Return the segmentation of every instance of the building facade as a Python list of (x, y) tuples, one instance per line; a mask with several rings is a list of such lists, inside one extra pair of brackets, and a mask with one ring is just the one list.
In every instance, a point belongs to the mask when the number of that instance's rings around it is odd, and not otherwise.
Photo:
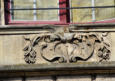
[(115, 0), (1, 0), (0, 3), (0, 80), (3, 81), (85, 81), (83, 80), (90, 81), (114, 81), (115, 79), (115, 37), (114, 39), (115, 33)]

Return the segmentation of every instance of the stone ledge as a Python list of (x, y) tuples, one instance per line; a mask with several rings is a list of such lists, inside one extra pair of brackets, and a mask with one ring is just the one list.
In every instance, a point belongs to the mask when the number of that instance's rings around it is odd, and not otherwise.
[(89, 63), (84, 63), (68, 64), (47, 64), (31, 65), (13, 65), (1, 66), (0, 69), (0, 77), (22, 77), (26, 76), (30, 77), (37, 76), (51, 76), (66, 75), (70, 75), (85, 74), (102, 74), (111, 73), (111, 74), (115, 73), (115, 62), (110, 62), (96, 63), (93, 62)]
[(102, 70), (100, 69), (107, 70), (111, 70), (109, 69), (114, 70), (115, 70), (115, 62), (100, 62), (102, 63), (96, 62), (88, 62), (82, 63), (84, 62), (79, 62), (77, 63), (64, 63), (60, 64), (56, 63), (46, 64), (35, 64), (21, 65), (4, 65), (2, 66), (1, 64), (0, 68), (0, 72), (9, 71), (39, 71), (43, 70), (41, 71), (46, 70), (56, 70), (54, 71), (63, 70), (61, 71), (66, 70), (86, 70), (84, 69), (89, 70), (87, 69), (94, 70)]
[(69, 25), (44, 25), (30, 26), (27, 25), (27, 26), (22, 25), (24, 26), (18, 25), (10, 25), (0, 26), (0, 35), (10, 35), (14, 34), (12, 35), (23, 34), (37, 34), (43, 32), (41, 33), (46, 33), (50, 32), (54, 33), (57, 31), (55, 30), (60, 30), (67, 29), (71, 32), (69, 33), (78, 32), (115, 32), (115, 24), (81, 24), (75, 25), (77, 24), (73, 24)]

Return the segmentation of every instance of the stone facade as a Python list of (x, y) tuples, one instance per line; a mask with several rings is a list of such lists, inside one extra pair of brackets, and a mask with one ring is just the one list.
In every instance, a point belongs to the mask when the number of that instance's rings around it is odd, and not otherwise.
[[(114, 81), (115, 79), (115, 74), (114, 76), (115, 70), (115, 37), (114, 39), (115, 33), (115, 24), (113, 23), (108, 23), (110, 24), (105, 23), (101, 24), (96, 23), (88, 24), (81, 24), (61, 25), (30, 25), (5, 25), (4, 14), (4, 8), (2, 8), (1, 9), (2, 14), (0, 15), (2, 20), (0, 21), (2, 25), (0, 25), (0, 81), (77, 81), (85, 81), (83, 80), (90, 81)], [(1, 8), (5, 6), (4, 5), (3, 2)], [(2, 2), (4, 1), (2, 0), (0, 1)]]

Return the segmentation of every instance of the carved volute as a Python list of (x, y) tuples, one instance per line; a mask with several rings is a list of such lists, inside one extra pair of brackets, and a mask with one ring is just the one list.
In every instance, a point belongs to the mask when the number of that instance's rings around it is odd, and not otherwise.
[(25, 55), (24, 53), (25, 58), (24, 58), (26, 63), (31, 64), (35, 63), (37, 58), (36, 57), (38, 50), (37, 52), (34, 48), (37, 46), (38, 46), (42, 49), (39, 50), (42, 58), (43, 59), (49, 62), (60, 63), (74, 63), (80, 61), (87, 61), (92, 58), (93, 55), (96, 54), (99, 60), (97, 61), (100, 62), (109, 60), (111, 52), (110, 47), (110, 43), (106, 41), (109, 39), (107, 39), (108, 33), (104, 32), (106, 33), (75, 33), (68, 32), (70, 31), (66, 28), (65, 27), (63, 31), (62, 28), (53, 33), (48, 33), (36, 35), (32, 37), (27, 37), (23, 38), (29, 43), (24, 47)]

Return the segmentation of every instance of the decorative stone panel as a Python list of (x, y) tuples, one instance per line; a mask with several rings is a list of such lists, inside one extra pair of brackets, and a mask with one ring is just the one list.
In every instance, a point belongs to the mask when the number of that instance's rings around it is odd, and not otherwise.
[(0, 65), (19, 65), (38, 64), (51, 64), (55, 63), (59, 64), (68, 63), (74, 63), (76, 64), (81, 63), (98, 62), (96, 63), (107, 62), (113, 62), (115, 61), (114, 57), (115, 57), (114, 53), (115, 51), (114, 46), (115, 40), (113, 37), (115, 34), (115, 33), (111, 32), (95, 32), (97, 31), (89, 32), (84, 31), (80, 32), (76, 30), (78, 29), (73, 30), (68, 28), (69, 27), (53, 27), (49, 28), (50, 26), (45, 27), (47, 28), (40, 28), (39, 30), (35, 29), (30, 31), (29, 30), (25, 31), (14, 31), (12, 30), (3, 32), (1, 29), (0, 36)]
[[(87, 61), (95, 57), (97, 59), (93, 59), (98, 62), (107, 61), (110, 59), (111, 50), (110, 47), (111, 47), (110, 42), (108, 38), (108, 33), (104, 32), (106, 33), (51, 33), (41, 34), (37, 34), (33, 36), (24, 37), (24, 39), (26, 42), (26, 44), (23, 50), (25, 52), (24, 55), (24, 59), (26, 63), (30, 64), (34, 64), (38, 58), (40, 57), (36, 58), (38, 51), (40, 54), (41, 58), (45, 60), (46, 61), (54, 63), (74, 63), (83, 61)], [(36, 49), (36, 47), (38, 47), (41, 49)]]

